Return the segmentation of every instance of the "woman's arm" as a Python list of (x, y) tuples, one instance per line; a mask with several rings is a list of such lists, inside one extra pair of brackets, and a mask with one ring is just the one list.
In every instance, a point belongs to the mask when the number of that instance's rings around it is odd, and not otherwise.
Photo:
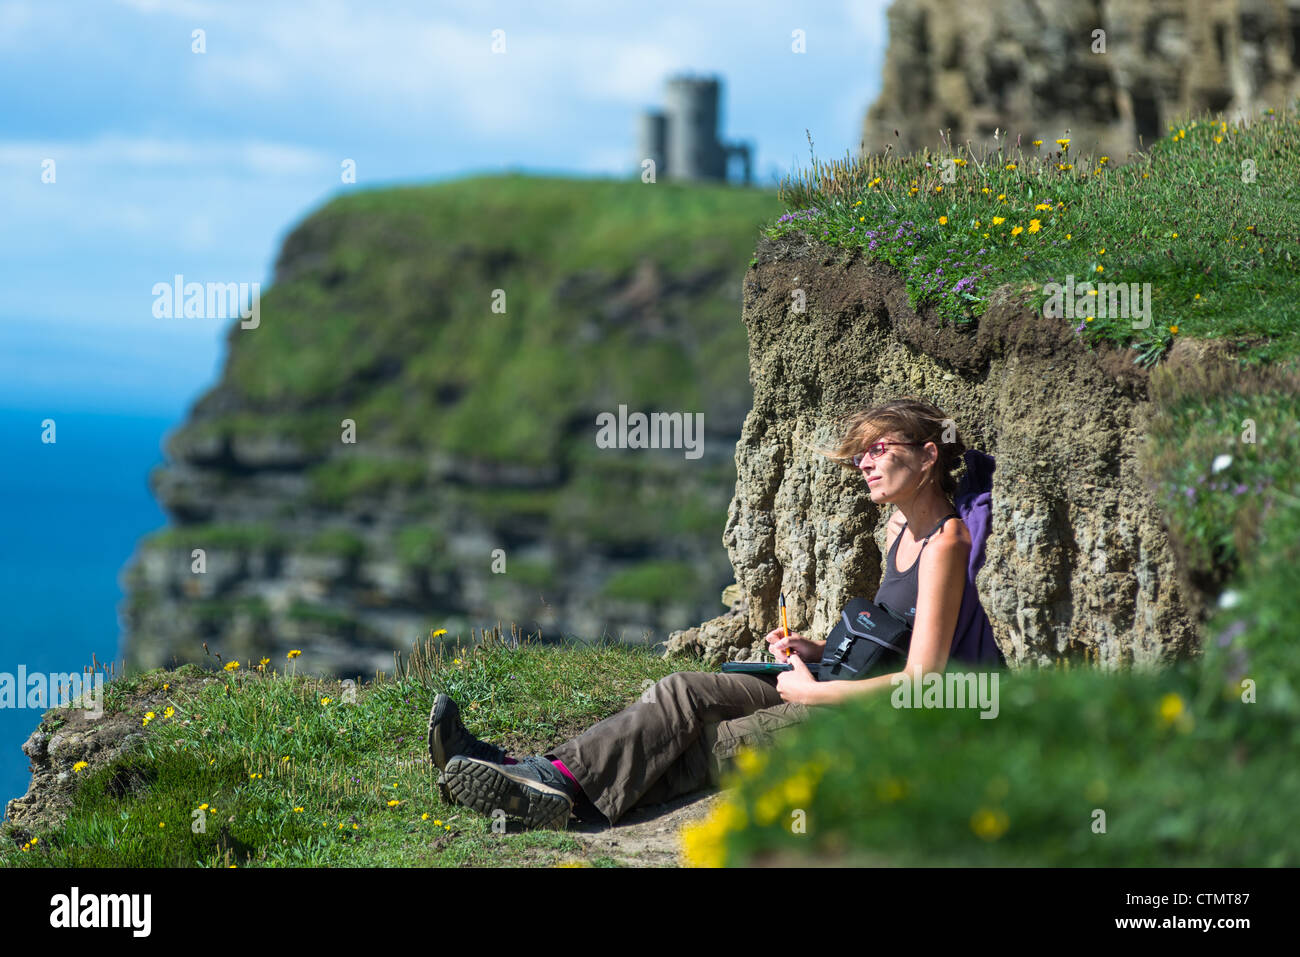
[(815, 690), (809, 689), (810, 703), (827, 704), (841, 701), (853, 696), (891, 689), (895, 676), (906, 671), (918, 679), (926, 673), (944, 671), (949, 656), (965, 587), (970, 545), (967, 536), (945, 535), (936, 538), (924, 549), (918, 574), (917, 607), (907, 661), (902, 671), (861, 680), (817, 682)]

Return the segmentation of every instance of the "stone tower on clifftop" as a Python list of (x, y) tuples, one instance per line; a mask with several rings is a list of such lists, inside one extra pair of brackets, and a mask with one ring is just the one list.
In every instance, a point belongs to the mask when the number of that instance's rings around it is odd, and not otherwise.
[(668, 79), (663, 111), (644, 111), (639, 118), (637, 168), (647, 159), (655, 161), (656, 178), (679, 180), (709, 180), (726, 181), (728, 162), (735, 155), (743, 160), (743, 182), (749, 184), (752, 178), (750, 145), (741, 143), (723, 144), (718, 139), (718, 124), (720, 81), (717, 77), (695, 77), (680, 75)]

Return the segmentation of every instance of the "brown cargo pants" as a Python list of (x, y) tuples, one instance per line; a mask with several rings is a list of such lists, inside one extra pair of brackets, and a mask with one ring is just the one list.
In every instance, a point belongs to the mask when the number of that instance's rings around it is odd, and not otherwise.
[(631, 808), (662, 803), (707, 786), (717, 787), (740, 747), (761, 747), (771, 742), (772, 733), (807, 718), (808, 706), (783, 700), (772, 681), (753, 675), (685, 671), (673, 673), (646, 690), (641, 699), (549, 752), (548, 756), (562, 761), (578, 781), (588, 799), (613, 824)]

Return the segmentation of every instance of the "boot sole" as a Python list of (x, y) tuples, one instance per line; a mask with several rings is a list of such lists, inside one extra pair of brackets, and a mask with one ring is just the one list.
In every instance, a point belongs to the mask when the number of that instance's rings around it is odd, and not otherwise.
[(458, 755), (449, 760), (442, 778), (455, 802), (490, 817), (498, 810), (530, 827), (566, 829), (573, 806), (573, 800), (563, 791), (511, 772), (511, 766), (501, 766)]
[[(449, 711), (457, 710), (454, 701), (448, 695), (440, 693), (436, 697), (430, 713), (427, 736), (430, 756), (433, 763), (439, 770), (444, 770), (449, 759), (438, 731), (442, 723), (448, 716)], [(455, 720), (456, 715), (452, 714), (450, 719)]]

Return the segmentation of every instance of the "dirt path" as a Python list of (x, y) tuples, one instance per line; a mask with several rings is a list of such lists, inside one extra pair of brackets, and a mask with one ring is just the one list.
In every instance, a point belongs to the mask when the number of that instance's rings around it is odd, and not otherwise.
[(632, 810), (613, 827), (603, 824), (570, 822), (568, 833), (586, 845), (587, 858), (610, 857), (623, 866), (642, 867), (674, 867), (683, 865), (678, 834), (685, 823), (697, 821), (707, 815), (722, 797), (721, 791), (701, 791), (677, 799), (666, 804)]

